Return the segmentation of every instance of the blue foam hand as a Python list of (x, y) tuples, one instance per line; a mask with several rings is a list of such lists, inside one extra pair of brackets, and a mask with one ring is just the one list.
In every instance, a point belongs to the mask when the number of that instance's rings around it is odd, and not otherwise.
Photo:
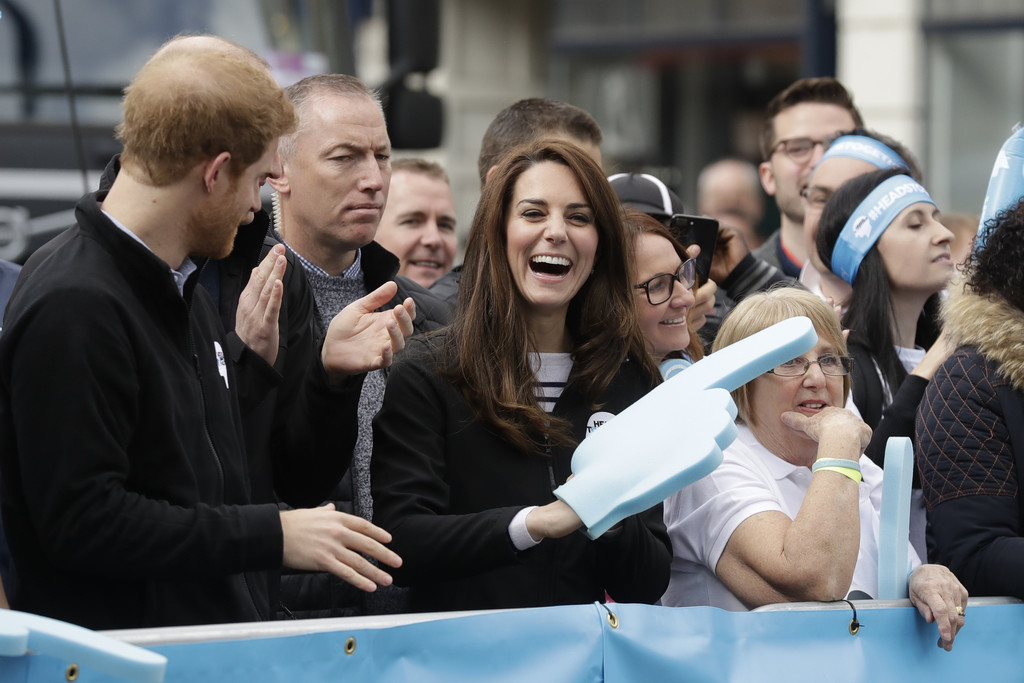
[[(570, 506), (583, 521), (586, 535), (595, 539), (624, 518), (647, 509), (714, 470), (722, 460), (722, 451), (736, 437), (736, 408), (728, 393), (777, 365), (800, 355), (817, 344), (817, 333), (808, 317), (788, 319), (712, 354), (676, 374), (591, 434), (577, 447), (572, 460), (573, 478), (555, 490), (554, 494)], [(662, 370), (668, 374), (677, 369), (670, 365)]]
[(996, 156), (983, 205), (974, 250), (978, 251), (985, 245), (985, 223), (1001, 211), (1016, 203), (1024, 194), (1024, 128), (1018, 123)]
[(0, 656), (23, 656), (29, 651), (45, 655), (126, 680), (148, 683), (160, 683), (164, 678), (167, 661), (164, 656), (76, 625), (37, 615), (13, 610), (0, 609)]

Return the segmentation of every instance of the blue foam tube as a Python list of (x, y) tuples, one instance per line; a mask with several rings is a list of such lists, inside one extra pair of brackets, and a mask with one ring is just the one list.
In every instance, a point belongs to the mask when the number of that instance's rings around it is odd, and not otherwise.
[(890, 437), (887, 442), (884, 460), (884, 477), (879, 532), (878, 579), (878, 599), (903, 599), (908, 597), (907, 577), (911, 491), (913, 476), (913, 447), (909, 437)]
[(1024, 127), (1017, 123), (997, 154), (983, 204), (974, 248), (977, 252), (984, 247), (986, 233), (984, 224), (1001, 211), (1015, 204), (1024, 194)]

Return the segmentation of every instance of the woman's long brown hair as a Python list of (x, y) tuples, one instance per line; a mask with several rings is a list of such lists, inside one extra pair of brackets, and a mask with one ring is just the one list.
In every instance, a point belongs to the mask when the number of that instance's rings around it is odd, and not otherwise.
[(631, 291), (633, 240), (624, 230), (619, 202), (598, 165), (578, 147), (562, 141), (544, 140), (510, 151), (487, 181), (473, 221), (460, 283), (457, 309), (446, 339), (446, 376), (460, 389), (478, 416), (489, 428), (524, 452), (543, 452), (545, 443), (574, 445), (567, 422), (544, 412), (535, 396), (537, 381), (528, 356), (535, 347), (527, 323), (525, 300), (515, 284), (507, 256), (507, 228), (510, 206), (517, 180), (528, 169), (540, 163), (557, 163), (566, 166), (576, 178), (593, 213), (598, 240), (594, 271), (569, 304), (566, 323), (572, 342), (573, 367), (566, 386), (579, 391), (593, 407), (627, 358), (642, 365), (655, 385), (660, 377), (643, 344)]

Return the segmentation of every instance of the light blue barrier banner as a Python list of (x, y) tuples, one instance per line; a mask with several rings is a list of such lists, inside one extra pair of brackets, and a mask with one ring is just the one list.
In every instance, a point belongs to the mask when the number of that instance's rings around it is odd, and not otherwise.
[[(485, 613), (379, 627), (370, 619), (343, 619), (153, 631), (159, 638), (189, 642), (154, 644), (145, 631), (116, 633), (168, 658), (165, 680), (170, 683), (222, 683), (352, 681), (580, 681), (925, 681), (1021, 680), (1021, 645), (1024, 640), (1024, 604), (986, 604), (985, 599), (968, 602), (967, 623), (950, 654), (936, 647), (937, 631), (917, 614), (907, 601), (855, 601), (860, 629), (850, 635), (851, 609), (845, 602), (736, 614), (709, 607), (670, 608), (622, 604), (572, 606)], [(31, 653), (20, 657), (0, 657), (0, 682), (9, 683), (65, 681), (70, 662)], [(119, 680), (83, 667), (77, 673), (78, 682)], [(257, 635), (275, 631), (325, 630), (292, 635)]]

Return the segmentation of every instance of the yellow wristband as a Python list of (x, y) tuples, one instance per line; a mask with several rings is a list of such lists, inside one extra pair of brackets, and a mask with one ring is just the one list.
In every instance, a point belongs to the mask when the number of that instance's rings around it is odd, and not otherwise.
[(839, 473), (850, 478), (859, 484), (862, 480), (862, 475), (860, 471), (852, 468), (832, 466), (820, 467), (817, 471), (831, 471)]

